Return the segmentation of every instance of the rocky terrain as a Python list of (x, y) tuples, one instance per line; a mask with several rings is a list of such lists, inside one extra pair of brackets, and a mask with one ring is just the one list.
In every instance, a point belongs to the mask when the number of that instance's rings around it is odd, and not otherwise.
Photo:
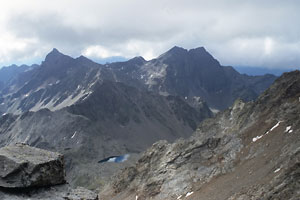
[(62, 154), (31, 147), (21, 143), (7, 146), (0, 149), (0, 196), (1, 200), (26, 200), (24, 199), (38, 200), (97, 200), (98, 198), (96, 194), (84, 188), (79, 188), (73, 189), (66, 183), (65, 176), (64, 159)]
[(102, 199), (116, 200), (137, 199), (193, 199), (218, 200), (225, 199), (229, 200), (280, 199), (290, 199), (295, 200), (300, 198), (300, 117), (300, 71), (294, 71), (283, 75), (255, 101), (246, 103), (241, 100), (236, 100), (232, 107), (218, 114), (215, 118), (206, 120), (199, 125), (196, 132), (188, 140), (180, 139), (173, 143), (162, 141), (156, 143), (144, 153), (134, 166), (128, 167), (114, 177), (111, 182), (104, 187), (100, 193)]

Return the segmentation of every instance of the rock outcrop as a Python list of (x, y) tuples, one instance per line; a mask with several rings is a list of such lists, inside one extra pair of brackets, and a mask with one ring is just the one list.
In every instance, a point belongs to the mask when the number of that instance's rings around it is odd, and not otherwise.
[(58, 153), (48, 151), (28, 146), (24, 144), (18, 143), (18, 144), (7, 146), (0, 149), (0, 200), (13, 200), (11, 199), (21, 200), (30, 198), (32, 200), (98, 200), (97, 194), (84, 188), (79, 188), (73, 189), (67, 184), (65, 184), (65, 172), (63, 155)]
[(38, 186), (50, 186), (64, 183), (65, 181), (64, 161), (62, 155), (58, 153), (46, 151), (41, 149), (34, 148), (23, 144), (17, 144), (4, 147), (0, 149), (0, 187), (11, 188), (22, 188)]

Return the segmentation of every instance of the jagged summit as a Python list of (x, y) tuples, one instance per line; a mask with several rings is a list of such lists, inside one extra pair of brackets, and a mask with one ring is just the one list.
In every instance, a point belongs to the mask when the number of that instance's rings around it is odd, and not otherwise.
[(47, 59), (47, 56), (58, 56), (63, 54), (59, 51), (57, 50), (59, 49), (53, 48), (51, 52), (50, 51), (46, 57)]
[(210, 55), (208, 56), (212, 57), (210, 53), (203, 47), (199, 47), (191, 49), (186, 49), (182, 47), (176, 46), (173, 47), (161, 56), (166, 55), (180, 56), (185, 55), (192, 55), (196, 54), (197, 56), (202, 55), (203, 58), (203, 55)]
[(82, 55), (80, 56), (75, 59), (75, 62), (78, 61), (78, 63), (84, 66), (90, 65), (88, 66), (93, 66), (97, 65), (100, 66), (101, 64), (96, 63), (92, 60)]
[(136, 64), (141, 65), (147, 62), (142, 56), (137, 56), (133, 58), (129, 60), (128, 59), (128, 63), (132, 64)]
[(140, 61), (145, 62), (146, 60), (141, 56), (137, 56), (133, 58), (128, 61)]
[(168, 49), (167, 53), (186, 53), (187, 51), (187, 49), (181, 47), (176, 46), (172, 47), (169, 51)]
[(159, 55), (159, 59), (164, 61), (173, 63), (180, 64), (180, 66), (189, 65), (195, 65), (207, 67), (219, 67), (221, 66), (219, 62), (203, 47), (199, 47), (187, 50), (187, 49), (181, 47), (175, 46), (168, 51), (160, 56)]
[(86, 57), (82, 55), (80, 55), (80, 56), (75, 59), (77, 60), (84, 61), (91, 60)]
[(48, 63), (46, 62), (52, 63), (50, 64), (56, 63), (61, 60), (63, 59), (61, 58), (67, 59), (71, 59), (71, 57), (70, 57), (66, 55), (65, 55), (59, 51), (55, 48), (53, 48), (53, 50), (49, 53), (47, 55), (45, 59), (44, 64), (45, 62)]
[(57, 50), (59, 49), (53, 48), (51, 52), (56, 53), (61, 53)]

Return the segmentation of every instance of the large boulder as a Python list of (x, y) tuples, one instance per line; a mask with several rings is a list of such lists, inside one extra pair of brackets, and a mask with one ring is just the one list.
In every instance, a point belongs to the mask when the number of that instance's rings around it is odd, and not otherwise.
[(0, 187), (7, 188), (23, 188), (34, 187), (51, 186), (59, 184), (65, 183), (65, 179), (64, 160), (63, 155), (57, 153), (44, 150), (36, 148), (23, 144), (15, 144), (13, 145), (7, 146), (0, 149)]

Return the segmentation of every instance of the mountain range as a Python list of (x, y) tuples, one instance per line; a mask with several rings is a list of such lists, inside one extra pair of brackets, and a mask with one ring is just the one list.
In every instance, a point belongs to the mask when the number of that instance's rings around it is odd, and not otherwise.
[[(202, 47), (188, 50), (176, 46), (155, 59), (148, 61), (139, 56), (127, 61), (100, 65), (83, 56), (73, 58), (63, 54), (56, 49), (52, 50), (41, 64), (28, 67), (22, 67), (7, 77), (3, 82), (0, 94), (0, 139), (0, 147), (17, 142), (26, 143), (33, 146), (66, 154), (66, 161), (67, 179), (71, 184), (85, 186), (95, 189), (104, 184), (116, 170), (132, 164), (140, 157), (140, 152), (144, 151), (155, 142), (162, 139), (172, 142), (179, 138), (188, 138), (196, 129), (199, 123), (205, 119), (213, 116), (213, 111), (223, 110), (229, 106), (238, 98), (248, 101), (256, 99), (259, 94), (269, 87), (276, 77), (272, 75), (256, 76), (241, 75), (231, 67), (224, 67)], [(126, 162), (118, 163), (107, 163), (99, 164), (98, 161), (106, 158), (126, 154), (130, 155)], [(1, 74), (11, 69), (0, 70)]]

